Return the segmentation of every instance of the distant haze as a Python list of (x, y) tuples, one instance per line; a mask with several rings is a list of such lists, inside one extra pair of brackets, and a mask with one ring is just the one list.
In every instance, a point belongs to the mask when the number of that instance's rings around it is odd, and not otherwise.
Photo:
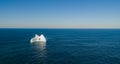
[(120, 0), (0, 0), (0, 28), (120, 28)]

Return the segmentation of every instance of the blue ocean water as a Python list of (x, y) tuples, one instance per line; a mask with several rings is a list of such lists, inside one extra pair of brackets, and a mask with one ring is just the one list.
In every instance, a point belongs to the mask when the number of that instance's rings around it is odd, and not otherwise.
[[(0, 29), (0, 64), (120, 64), (120, 29)], [(47, 39), (46, 45), (42, 45), (38, 43), (31, 44), (30, 41), (31, 38), (34, 37), (34, 34), (44, 34)]]

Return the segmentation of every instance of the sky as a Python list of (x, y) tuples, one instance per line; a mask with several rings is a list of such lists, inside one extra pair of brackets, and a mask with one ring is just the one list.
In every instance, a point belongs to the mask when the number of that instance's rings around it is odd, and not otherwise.
[(0, 0), (0, 28), (120, 28), (120, 0)]

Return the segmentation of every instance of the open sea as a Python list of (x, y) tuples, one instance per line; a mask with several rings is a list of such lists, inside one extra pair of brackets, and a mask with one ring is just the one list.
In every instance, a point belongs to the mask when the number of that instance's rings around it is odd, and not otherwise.
[[(120, 64), (120, 29), (0, 29), (0, 64)], [(35, 34), (44, 34), (47, 40), (46, 44), (34, 43), (30, 43), (30, 39), (34, 37)]]

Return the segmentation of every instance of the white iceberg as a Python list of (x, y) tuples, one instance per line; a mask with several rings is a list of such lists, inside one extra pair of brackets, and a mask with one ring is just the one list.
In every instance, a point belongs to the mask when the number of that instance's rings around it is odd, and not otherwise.
[(33, 42), (46, 42), (46, 39), (42, 33), (40, 36), (36, 34), (35, 33), (35, 37), (31, 38), (30, 42), (32, 43)]

